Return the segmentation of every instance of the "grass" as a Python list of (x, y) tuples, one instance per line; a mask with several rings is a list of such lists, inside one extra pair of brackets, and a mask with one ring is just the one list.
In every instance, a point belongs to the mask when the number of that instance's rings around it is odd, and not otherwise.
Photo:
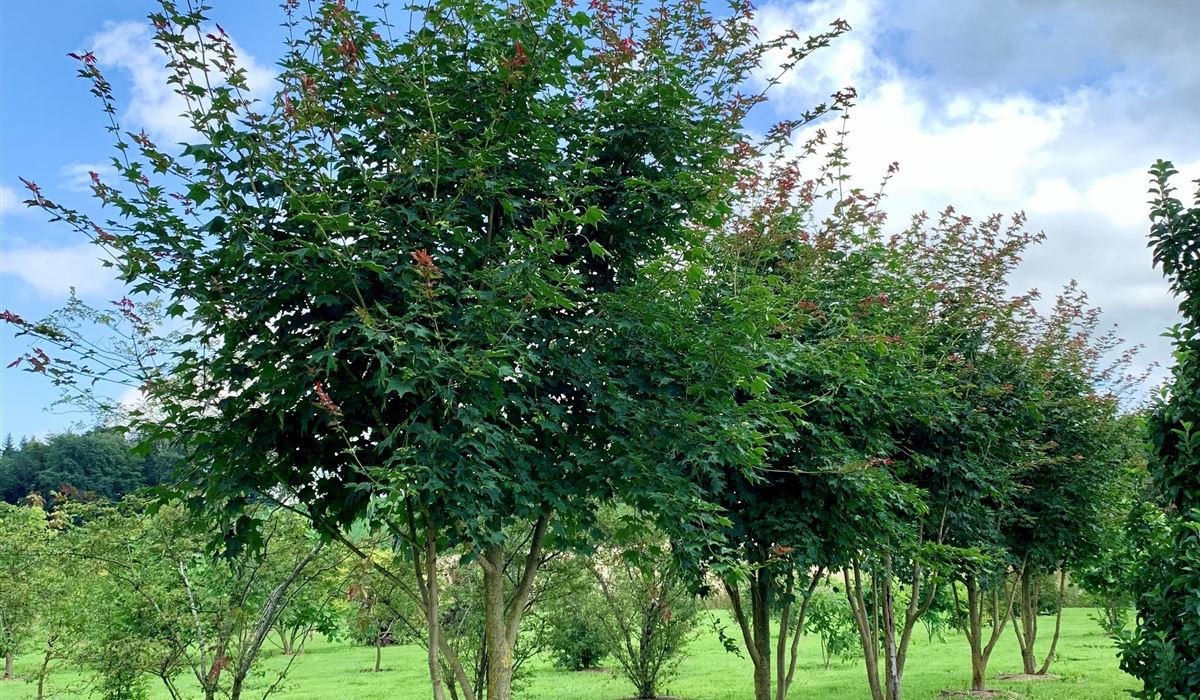
[[(315, 639), (295, 662), (283, 689), (270, 697), (282, 700), (314, 700), (332, 698), (347, 700), (424, 700), (429, 697), (424, 651), (411, 645), (384, 649), (384, 673), (370, 673), (374, 660), (374, 649)], [(1101, 632), (1088, 609), (1066, 609), (1058, 658), (1050, 670), (1062, 680), (1030, 682), (1004, 682), (996, 680), (997, 674), (1020, 671), (1019, 654), (1010, 630), (1000, 642), (989, 665), (989, 687), (1012, 691), (1022, 697), (1039, 699), (1104, 700), (1128, 697), (1127, 692), (1140, 686), (1136, 680), (1119, 670), (1114, 645)], [(679, 674), (662, 692), (694, 700), (748, 700), (752, 698), (750, 661), (724, 651), (712, 627), (705, 625), (679, 668)], [(944, 642), (928, 642), (919, 626), (904, 678), (904, 696), (913, 700), (936, 698), (942, 690), (962, 690), (968, 687), (970, 666), (965, 640), (959, 635), (948, 635)], [(547, 660), (537, 659), (517, 696), (523, 700), (613, 700), (630, 696), (632, 687), (619, 677), (603, 672), (564, 672), (553, 668)], [(800, 666), (789, 698), (869, 698), (861, 660), (835, 663), (827, 670), (822, 666), (816, 637), (809, 637), (802, 643)], [(50, 698), (84, 698), (83, 675), (75, 669), (54, 670), (49, 681)], [(263, 688), (289, 660), (274, 654), (263, 662), (268, 675), (257, 679), (245, 697), (259, 699)], [(0, 700), (22, 700), (35, 698), (33, 684), (18, 680), (0, 684)], [(17, 658), (17, 676), (28, 677), (35, 671), (39, 660), (31, 655)], [(164, 700), (168, 697), (159, 685), (150, 685), (151, 700)], [(1051, 620), (1044, 622), (1047, 641), (1053, 624)]]

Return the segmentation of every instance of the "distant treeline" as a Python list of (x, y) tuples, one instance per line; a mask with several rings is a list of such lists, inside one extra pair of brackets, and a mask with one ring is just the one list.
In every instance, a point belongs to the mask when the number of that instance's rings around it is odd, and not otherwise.
[(74, 499), (98, 499), (115, 500), (146, 487), (164, 483), (176, 462), (176, 456), (168, 450), (157, 450), (145, 455), (133, 453), (132, 446), (121, 433), (111, 429), (97, 429), (83, 434), (63, 433), (41, 440), (22, 439), (18, 444), (10, 435), (6, 437), (0, 450), (0, 500), (13, 504), (35, 492), (47, 498), (52, 492), (64, 492)]

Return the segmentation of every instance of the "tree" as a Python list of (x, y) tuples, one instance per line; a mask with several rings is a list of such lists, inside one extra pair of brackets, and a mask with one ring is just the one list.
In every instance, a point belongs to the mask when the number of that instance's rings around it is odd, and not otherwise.
[(825, 584), (817, 587), (812, 594), (806, 621), (805, 634), (814, 634), (818, 636), (824, 666), (827, 670), (834, 658), (853, 658), (861, 649), (855, 622), (847, 597), (838, 589), (836, 584), (827, 579)]
[[(941, 406), (924, 414), (932, 420), (911, 422), (900, 438), (900, 450), (909, 456), (901, 479), (923, 491), (924, 516), (917, 524), (916, 546), (901, 554), (908, 574), (908, 608), (901, 619), (899, 641), (887, 653), (885, 692), (889, 698), (899, 696), (904, 655), (915, 624), (937, 603), (939, 588), (949, 586), (956, 611), (964, 609), (959, 592), (965, 592), (967, 619), (960, 623), (971, 649), (971, 689), (984, 690), (988, 661), (1011, 615), (1012, 599), (1005, 584), (1011, 571), (1020, 571), (1022, 563), (1006, 549), (1005, 530), (1015, 483), (1014, 474), (1028, 458), (1028, 434), (1032, 428), (1037, 385), (1025, 349), (1025, 330), (1037, 291), (1014, 295), (1009, 291), (1010, 277), (1024, 251), (1043, 236), (1026, 232), (1020, 213), (1007, 222), (997, 214), (977, 221), (948, 207), (935, 220), (921, 213), (899, 238), (900, 256), (909, 259), (926, 293), (915, 298), (922, 310), (915, 316), (926, 331), (918, 336), (924, 355), (936, 370), (934, 386), (940, 386)], [(885, 559), (882, 570), (884, 582), (892, 577)], [(885, 611), (882, 639), (890, 637)], [(887, 595), (887, 585), (870, 587)], [(864, 623), (873, 618), (859, 614)], [(862, 635), (866, 651), (868, 635)]]
[[(146, 391), (155, 415), (140, 426), (148, 437), (174, 440), (188, 456), (192, 506), (213, 513), (234, 548), (260, 538), (243, 506), (266, 495), (299, 502), (330, 537), (365, 516), (406, 541), (419, 576), (409, 593), (426, 611), (428, 662), (435, 698), (444, 697), (438, 653), (460, 674), (441, 637), (436, 562), (439, 553), (467, 547), (483, 573), (490, 699), (509, 698), (512, 654), (547, 535), (584, 531), (595, 502), (625, 484), (658, 486), (670, 475), (704, 469), (706, 456), (677, 444), (672, 459), (651, 459), (636, 438), (613, 436), (651, 413), (635, 401), (658, 390), (650, 383), (631, 394), (593, 359), (618, 328), (608, 317), (630, 299), (621, 290), (653, 273), (671, 273), (700, 246), (701, 228), (728, 209), (731, 152), (742, 140), (742, 118), (762, 98), (738, 93), (767, 50), (790, 50), (789, 68), (823, 42), (789, 37), (757, 45), (749, 4), (735, 3), (728, 18), (712, 17), (701, 3), (679, 0), (652, 7), (596, 1), (586, 12), (566, 3), (437, 0), (422, 8), (411, 31), (329, 1), (304, 18), (290, 1), (280, 91), (270, 105), (253, 104), (228, 36), (208, 29), (203, 11), (177, 11), (172, 2), (150, 18), (195, 136), (179, 156), (118, 125), (111, 89), (89, 53), (79, 56), (81, 73), (101, 100), (119, 149), (116, 179), (94, 178), (94, 193), (115, 216), (104, 221), (61, 207), (30, 182), (31, 201), (90, 237), (111, 256), (132, 293), (165, 297), (165, 312), (188, 328), (177, 350), (143, 342), (136, 360), (118, 362)], [(510, 596), (505, 592), (505, 538), (521, 525), (527, 550)], [(63, 332), (9, 315), (5, 319), (72, 352), (82, 349)], [(140, 301), (122, 298), (116, 313), (143, 330)], [(61, 373), (62, 362), (34, 352), (28, 364), (34, 372)], [(680, 406), (681, 431), (698, 419)], [(627, 447), (636, 457), (613, 459)]]
[(44, 571), (53, 533), (49, 526), (48, 516), (38, 503), (22, 506), (0, 503), (0, 652), (4, 657), (3, 681), (13, 680), (13, 662), (15, 654), (34, 634), (44, 593), (40, 573)]
[[(823, 129), (792, 157), (788, 130), (782, 130), (757, 161), (750, 161), (739, 184), (739, 208), (712, 245), (717, 271), (711, 293), (714, 317), (730, 316), (753, 307), (766, 321), (752, 352), (761, 379), (738, 392), (738, 400), (760, 418), (755, 425), (763, 435), (765, 469), (748, 474), (734, 466), (712, 487), (726, 517), (725, 539), (712, 549), (708, 564), (720, 576), (754, 669), (755, 696), (761, 700), (785, 698), (793, 680), (809, 598), (826, 571), (841, 569), (888, 537), (901, 538), (919, 505), (912, 490), (897, 481), (886, 466), (895, 464), (897, 426), (923, 409), (917, 396), (932, 395), (907, 329), (909, 298), (917, 290), (879, 231), (884, 219), (877, 206), (881, 197), (845, 190), (839, 173), (846, 154), (841, 143), (827, 144)], [(827, 160), (810, 173), (804, 172), (805, 158), (828, 146)], [(849, 108), (853, 92), (838, 95), (838, 108)], [(778, 615), (779, 625), (773, 634), (770, 621)]]
[(668, 679), (674, 675), (685, 647), (691, 640), (701, 611), (693, 587), (670, 553), (665, 540), (645, 519), (628, 512), (605, 516), (609, 536), (604, 541), (618, 545), (598, 549), (592, 560), (592, 571), (601, 592), (604, 603), (600, 617), (600, 629), (609, 653), (617, 662), (623, 675), (634, 685), (638, 698), (654, 698)]
[[(1120, 497), (1124, 483), (1126, 424), (1118, 420), (1119, 399), (1137, 379), (1126, 372), (1136, 348), (1119, 353), (1120, 342), (1113, 331), (1099, 333), (1100, 309), (1087, 306), (1086, 295), (1072, 282), (1059, 296), (1051, 312), (1036, 321), (1028, 345), (1034, 375), (1040, 377), (1036, 407), (1037, 425), (1030, 435), (1034, 455), (1016, 475), (1018, 485), (1013, 498), (1008, 548), (1024, 561), (1013, 626), (1021, 652), (1024, 674), (1045, 675), (1054, 658), (1059, 637), (1068, 570), (1096, 556), (1102, 545), (1102, 521)], [(1036, 648), (1042, 579), (1056, 572), (1058, 577), (1054, 633), (1043, 661), (1037, 658)]]
[[(88, 616), (94, 625), (77, 659), (99, 672), (101, 688), (128, 688), (142, 685), (146, 676), (159, 678), (172, 699), (182, 697), (175, 681), (180, 671), (190, 672), (207, 700), (221, 695), (235, 700), (243, 695), (247, 678), (257, 666), (263, 645), (292, 599), (322, 570), (313, 565), (326, 546), (291, 513), (258, 511), (251, 517), (262, 517), (263, 546), (226, 559), (205, 552), (208, 536), (179, 504), (167, 504), (149, 513), (143, 500), (129, 499), (119, 505), (83, 504), (71, 516), (83, 523), (73, 535), (71, 556), (90, 565), (95, 574), (88, 585), (89, 607), (102, 613)], [(285, 668), (276, 681), (262, 690), (268, 695), (279, 687)]]
[(97, 498), (115, 500), (143, 488), (161, 484), (169, 479), (170, 467), (179, 459), (162, 446), (155, 446), (144, 455), (135, 455), (124, 435), (117, 430), (99, 428), (82, 434), (64, 433), (54, 435), (43, 441), (34, 440), (0, 457), (0, 498), (13, 504), (32, 493), (39, 493), (48, 498), (51, 492), (60, 491), (74, 500)]
[(1121, 459), (1125, 466), (1116, 490), (1116, 497), (1100, 515), (1097, 523), (1099, 546), (1074, 572), (1074, 580), (1098, 601), (1102, 610), (1097, 619), (1106, 633), (1118, 639), (1125, 630), (1134, 596), (1133, 586), (1138, 574), (1146, 564), (1144, 554), (1132, 532), (1132, 525), (1147, 514), (1157, 521), (1161, 513), (1154, 505), (1155, 498), (1149, 472), (1145, 417), (1142, 411), (1121, 416), (1119, 432), (1124, 438)]
[(391, 552), (378, 547), (371, 547), (369, 551), (370, 560), (353, 562), (346, 590), (349, 636), (360, 643), (374, 646), (375, 652), (373, 672), (383, 672), (383, 647), (393, 643), (402, 636), (406, 619), (415, 613), (405, 605), (407, 599), (404, 593), (389, 576), (384, 575), (375, 565), (379, 563), (386, 567), (390, 564)]
[(1172, 181), (1177, 172), (1170, 162), (1159, 160), (1152, 166), (1150, 243), (1156, 264), (1160, 266), (1178, 300), (1182, 322), (1169, 331), (1175, 346), (1175, 362), (1167, 388), (1158, 396), (1147, 424), (1151, 443), (1151, 474), (1170, 534), (1165, 542), (1155, 536), (1156, 527), (1138, 527), (1146, 540), (1141, 544), (1151, 555), (1135, 581), (1138, 625), (1123, 643), (1122, 668), (1144, 682), (1141, 697), (1186, 697), (1200, 694), (1200, 632), (1193, 613), (1200, 601), (1200, 428), (1200, 304), (1200, 267), (1196, 255), (1196, 241), (1200, 239), (1200, 190), (1189, 207), (1176, 197)]

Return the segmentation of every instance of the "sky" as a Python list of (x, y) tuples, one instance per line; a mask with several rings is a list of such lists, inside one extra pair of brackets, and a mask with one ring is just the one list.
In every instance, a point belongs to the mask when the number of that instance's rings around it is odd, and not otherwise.
[[(759, 4), (758, 25), (764, 39), (794, 28), (804, 35), (844, 18), (854, 30), (801, 64), (754, 118), (756, 128), (799, 114), (847, 85), (859, 91), (848, 138), (856, 181), (874, 184), (894, 160), (901, 168), (888, 187), (885, 208), (899, 228), (917, 211), (937, 212), (949, 204), (974, 217), (1025, 211), (1030, 229), (1045, 231), (1046, 241), (1027, 256), (1013, 283), (1019, 289), (1038, 287), (1047, 297), (1075, 278), (1125, 339), (1146, 345), (1137, 362), (1160, 365), (1153, 378), (1160, 380), (1170, 362), (1170, 345), (1159, 334), (1177, 321), (1175, 305), (1146, 248), (1148, 167), (1159, 157), (1176, 162), (1181, 192), (1200, 176), (1200, 4), (1193, 0), (818, 0)], [(21, 204), (25, 196), (18, 176), (37, 182), (51, 198), (73, 206), (88, 207), (88, 170), (103, 172), (111, 151), (100, 113), (67, 53), (92, 50), (116, 89), (123, 126), (133, 131), (143, 128), (160, 144), (188, 139), (144, 17), (157, 6), (152, 0), (46, 0), (36, 3), (0, 2), (0, 308), (34, 320), (64, 304), (72, 285), (84, 300), (101, 307), (123, 295), (86, 242)], [(58, 392), (44, 377), (2, 367), (31, 347), (7, 325), (0, 329), (0, 432), (35, 437), (87, 425), (92, 417), (53, 406)], [(211, 0), (213, 17), (230, 34), (249, 70), (252, 89), (268, 95), (282, 45), (278, 4), (270, 0)]]

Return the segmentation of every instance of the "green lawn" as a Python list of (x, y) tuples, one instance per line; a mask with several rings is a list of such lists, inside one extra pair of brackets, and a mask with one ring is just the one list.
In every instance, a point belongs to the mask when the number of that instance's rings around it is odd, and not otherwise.
[[(384, 673), (363, 672), (374, 664), (373, 649), (315, 640), (294, 664), (285, 689), (272, 697), (290, 700), (336, 698), (340, 700), (425, 700), (429, 695), (423, 650), (409, 646), (384, 649)], [(1080, 700), (1121, 699), (1138, 686), (1137, 681), (1119, 670), (1115, 650), (1085, 609), (1068, 609), (1065, 613), (1059, 658), (1051, 669), (1063, 679), (1028, 683), (990, 681), (993, 687), (1014, 691), (1024, 697)], [(693, 700), (749, 700), (752, 696), (749, 662), (723, 650), (715, 634), (707, 625), (666, 691)], [(905, 697), (915, 700), (937, 697), (942, 689), (965, 689), (969, 679), (969, 661), (964, 639), (956, 636), (944, 642), (928, 643), (920, 626), (905, 676)], [(619, 678), (603, 672), (564, 673), (541, 661), (517, 696), (529, 700), (612, 700), (629, 696), (631, 687)], [(868, 698), (863, 669), (858, 662), (836, 663), (828, 670), (822, 669), (815, 637), (803, 642), (801, 660), (790, 698)], [(1020, 670), (1017, 648), (1010, 630), (998, 645), (989, 669), (990, 677)], [(51, 676), (52, 698), (85, 698), (78, 686), (81, 676), (61, 669)], [(0, 700), (22, 700), (35, 697), (32, 685), (19, 680), (0, 684)], [(17, 674), (25, 678), (35, 670), (38, 660), (32, 656), (18, 657)], [(272, 671), (288, 663), (284, 657), (272, 656), (265, 664)], [(156, 685), (151, 686), (151, 699), (165, 700), (168, 696)], [(1053, 620), (1047, 620), (1044, 634), (1048, 639)], [(260, 697), (259, 693), (247, 693), (247, 699)]]

